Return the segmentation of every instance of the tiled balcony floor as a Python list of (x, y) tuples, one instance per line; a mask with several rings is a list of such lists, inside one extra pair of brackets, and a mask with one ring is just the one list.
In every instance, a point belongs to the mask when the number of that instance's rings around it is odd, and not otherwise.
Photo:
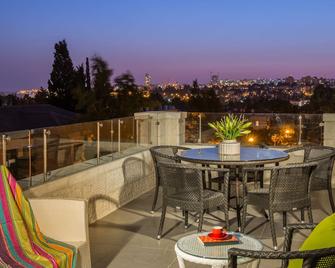
[[(178, 266), (174, 249), (175, 242), (184, 235), (196, 232), (197, 225), (191, 217), (189, 221), (191, 225), (189, 229), (185, 230), (181, 216), (181, 212), (170, 208), (168, 211), (164, 229), (165, 235), (160, 241), (156, 240), (156, 236), (160, 218), (160, 210), (153, 215), (149, 213), (151, 206), (153, 192), (149, 192), (109, 215), (90, 226), (90, 232), (92, 265), (94, 268), (107, 267), (126, 268), (133, 267), (141, 268), (162, 267), (177, 268)], [(318, 222), (330, 213), (330, 208), (327, 193), (324, 191), (313, 193), (313, 213), (314, 221)], [(264, 245), (264, 250), (271, 250), (272, 243), (269, 224), (267, 222), (258, 228), (250, 233), (250, 235), (261, 240)], [(256, 226), (265, 221), (263, 217), (255, 211), (248, 210), (251, 214), (258, 215), (247, 227), (246, 232), (251, 231)], [(282, 220), (281, 215), (278, 214), (276, 220), (277, 236), (279, 245), (282, 246), (283, 241)], [(211, 226), (218, 225), (218, 221), (209, 215), (206, 215), (204, 222), (204, 230), (210, 230)], [(293, 249), (297, 249), (307, 235), (298, 233), (294, 237)], [(274, 261), (262, 261), (260, 267), (279, 267), (281, 263)], [(295, 222), (299, 219), (292, 214), (288, 216), (288, 222), (291, 223)], [(186, 268), (201, 267), (207, 267), (190, 263), (186, 263)], [(219, 212), (215, 212), (214, 214), (224, 219), (223, 213)], [(235, 218), (235, 212), (231, 210), (231, 219)], [(236, 228), (236, 221), (232, 221), (232, 229)], [(251, 267), (251, 264), (240, 266), (243, 267)], [(295, 214), (300, 216), (300, 211)]]

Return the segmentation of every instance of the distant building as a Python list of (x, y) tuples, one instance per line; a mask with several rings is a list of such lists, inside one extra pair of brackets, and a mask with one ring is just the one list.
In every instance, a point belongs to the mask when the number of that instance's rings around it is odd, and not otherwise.
[(293, 100), (290, 100), (290, 104), (295, 105), (293, 106), (298, 106), (300, 107), (306, 105), (310, 103), (310, 100), (301, 100), (297, 101)]
[(148, 88), (151, 88), (152, 82), (152, 78), (147, 72), (144, 77), (144, 86)]
[(41, 89), (39, 88), (34, 88), (32, 89), (23, 89), (16, 92), (16, 96), (20, 98), (23, 98), (24, 96), (28, 96), (32, 98), (34, 98), (36, 95)]
[(289, 76), (285, 78), (285, 82), (290, 85), (292, 85), (295, 81), (294, 77), (293, 76)]
[(219, 75), (217, 74), (212, 74), (211, 72), (211, 79), (210, 84), (213, 86), (218, 86), (219, 82)]

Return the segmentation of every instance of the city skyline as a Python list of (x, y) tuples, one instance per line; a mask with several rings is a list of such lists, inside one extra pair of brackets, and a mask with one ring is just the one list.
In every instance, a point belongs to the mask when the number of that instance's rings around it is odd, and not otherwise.
[(1, 2), (0, 9), (5, 11), (0, 20), (2, 27), (2, 41), (0, 45), (0, 91), (14, 91), (24, 88), (46, 87), (53, 60), (53, 45), (63, 38), (67, 40), (71, 56), (75, 65), (83, 63), (86, 57), (90, 57), (96, 54), (107, 60), (114, 71), (113, 79), (120, 73), (130, 70), (134, 75), (138, 84), (143, 84), (144, 73), (150, 73), (153, 84), (176, 81), (183, 83), (190, 83), (197, 78), (201, 84), (210, 81), (210, 73), (218, 73), (221, 79), (237, 79), (280, 78), (292, 75), (297, 78), (307, 75), (329, 78), (335, 78), (335, 37), (331, 34), (335, 19), (332, 15), (335, 5), (333, 1), (282, 1), (275, 3), (264, 1), (236, 1), (232, 3), (220, 1), (151, 1), (129, 1), (101, 1), (97, 3), (89, 1), (60, 1), (54, 2), (36, 1), (32, 4), (19, 1)]

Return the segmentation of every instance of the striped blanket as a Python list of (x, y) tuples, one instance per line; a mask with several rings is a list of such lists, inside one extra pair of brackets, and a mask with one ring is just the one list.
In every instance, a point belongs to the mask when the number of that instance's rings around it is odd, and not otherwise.
[(69, 245), (52, 239), (43, 235), (40, 231), (29, 202), (24, 196), (21, 188), (6, 167), (1, 166), (0, 177), (0, 232), (0, 267), (49, 267), (74, 268), (76, 264), (76, 249)]

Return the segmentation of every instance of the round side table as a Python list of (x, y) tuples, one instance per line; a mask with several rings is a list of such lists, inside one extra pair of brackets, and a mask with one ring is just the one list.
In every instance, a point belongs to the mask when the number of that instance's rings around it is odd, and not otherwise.
[[(212, 246), (205, 246), (199, 241), (198, 236), (202, 235), (206, 235), (209, 233), (198, 233), (186, 236), (178, 240), (175, 246), (175, 250), (180, 268), (185, 268), (184, 260), (194, 263), (208, 265), (212, 266), (212, 268), (222, 268), (223, 266), (228, 264), (228, 250), (231, 248), (236, 248), (256, 250), (262, 250), (263, 246), (260, 241), (249, 236), (239, 233), (235, 233), (231, 232), (229, 233), (238, 236), (240, 243), (236, 244), (232, 244)], [(249, 258), (238, 258), (239, 265), (253, 260)]]

